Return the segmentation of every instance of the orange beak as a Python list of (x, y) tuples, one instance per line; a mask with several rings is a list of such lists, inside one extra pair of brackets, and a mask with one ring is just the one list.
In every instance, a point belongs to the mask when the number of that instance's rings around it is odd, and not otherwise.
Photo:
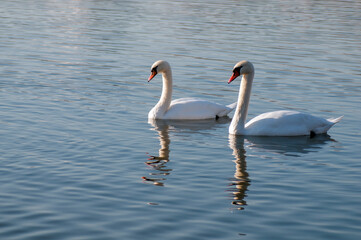
[(233, 72), (233, 73), (229, 80), (228, 81), (228, 85), (230, 83), (240, 75), (238, 71), (237, 71)]
[(149, 82), (157, 75), (157, 72), (153, 70), (151, 73), (151, 74), (148, 79), (148, 83)]

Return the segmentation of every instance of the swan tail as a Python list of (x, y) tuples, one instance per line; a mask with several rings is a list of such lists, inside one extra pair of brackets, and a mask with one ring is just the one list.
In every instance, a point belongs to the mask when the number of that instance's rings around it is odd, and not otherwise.
[(237, 102), (230, 104), (226, 106), (226, 109), (217, 114), (218, 117), (222, 117), (227, 116), (227, 114), (231, 112), (237, 105)]
[(336, 123), (340, 122), (343, 117), (344, 116), (339, 116), (341, 117), (335, 118), (326, 119), (330, 122), (334, 124), (331, 125), (337, 124)]
[(331, 118), (326, 120), (330, 123), (329, 124), (321, 126), (315, 129), (314, 130), (315, 133), (320, 134), (325, 133), (334, 125), (339, 122), (340, 122), (343, 117), (344, 116), (341, 116), (337, 118)]
[(230, 108), (232, 110), (236, 108), (237, 104), (237, 102), (235, 102), (233, 103), (226, 106), (226, 107)]

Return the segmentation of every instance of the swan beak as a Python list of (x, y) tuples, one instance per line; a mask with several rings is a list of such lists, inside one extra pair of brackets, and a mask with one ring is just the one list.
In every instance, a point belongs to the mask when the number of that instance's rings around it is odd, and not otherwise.
[(151, 73), (151, 74), (148, 79), (148, 83), (149, 82), (157, 75), (157, 71), (154, 71), (154, 69)]
[(228, 85), (230, 83), (240, 75), (238, 71), (237, 71), (233, 72), (233, 73), (229, 80), (228, 81)]

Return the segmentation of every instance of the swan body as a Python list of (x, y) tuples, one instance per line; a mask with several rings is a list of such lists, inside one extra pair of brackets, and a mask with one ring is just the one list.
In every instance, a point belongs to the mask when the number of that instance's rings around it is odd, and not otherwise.
[(247, 115), (252, 84), (254, 76), (254, 68), (251, 62), (245, 61), (241, 61), (235, 65), (232, 75), (228, 82), (229, 83), (239, 76), (242, 76), (237, 107), (233, 118), (229, 128), (229, 133), (237, 135), (266, 136), (294, 136), (322, 134), (327, 132), (331, 127), (342, 119), (342, 116), (334, 119), (325, 119), (308, 114), (295, 111), (277, 111), (264, 113), (250, 120), (249, 122), (245, 123)]
[[(167, 112), (163, 115), (162, 119), (188, 119), (192, 120), (203, 119), (210, 119), (220, 117), (224, 117), (235, 108), (235, 104), (226, 106), (216, 103), (201, 99), (197, 98), (181, 98), (172, 101)], [(149, 116), (155, 116), (150, 111)]]
[(287, 111), (277, 111), (264, 113), (250, 120), (245, 126), (245, 130), (244, 135), (261, 136), (296, 136), (305, 135), (320, 134), (325, 133), (336, 123), (341, 119), (326, 119), (318, 117), (308, 114), (295, 111)]
[(168, 62), (161, 60), (154, 62), (151, 68), (151, 74), (148, 80), (148, 82), (153, 78), (159, 73), (163, 74), (162, 75), (163, 83), (163, 87), (161, 96), (159, 101), (150, 111), (148, 115), (148, 119), (166, 119), (191, 120), (208, 119), (221, 117), (225, 116), (235, 108), (237, 103), (235, 103), (228, 105), (224, 105), (209, 101), (196, 98), (183, 98), (177, 99), (172, 101), (172, 74), (170, 66)]

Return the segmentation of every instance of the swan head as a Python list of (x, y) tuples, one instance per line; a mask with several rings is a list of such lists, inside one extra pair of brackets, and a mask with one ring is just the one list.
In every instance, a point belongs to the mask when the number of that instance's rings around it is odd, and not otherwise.
[(236, 64), (233, 69), (233, 73), (228, 82), (229, 83), (230, 83), (239, 76), (248, 74), (253, 73), (254, 73), (254, 68), (252, 63), (248, 61), (244, 60), (245, 61), (241, 61)]
[(170, 64), (166, 61), (162, 60), (158, 60), (152, 65), (151, 69), (151, 73), (148, 79), (148, 82), (152, 80), (158, 73), (162, 73), (170, 70)]

